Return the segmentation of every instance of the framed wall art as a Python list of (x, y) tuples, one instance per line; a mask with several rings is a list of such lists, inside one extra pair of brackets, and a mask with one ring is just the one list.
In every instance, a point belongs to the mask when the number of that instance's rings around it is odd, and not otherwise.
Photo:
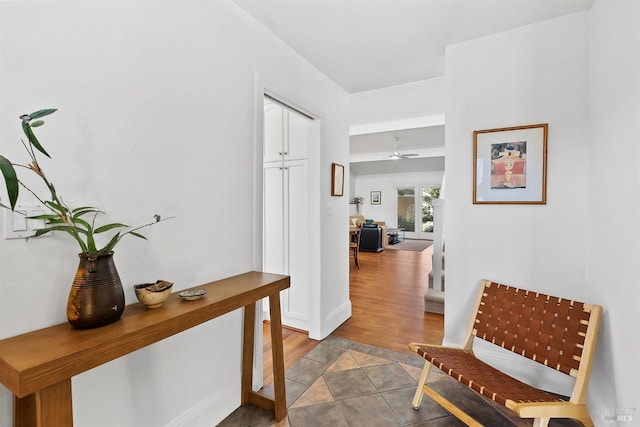
[(548, 124), (541, 124), (474, 131), (473, 204), (546, 204), (546, 169)]
[(343, 196), (344, 190), (344, 166), (336, 163), (332, 163), (331, 196)]
[(381, 191), (371, 191), (370, 196), (370, 201), (372, 205), (380, 205), (381, 203)]

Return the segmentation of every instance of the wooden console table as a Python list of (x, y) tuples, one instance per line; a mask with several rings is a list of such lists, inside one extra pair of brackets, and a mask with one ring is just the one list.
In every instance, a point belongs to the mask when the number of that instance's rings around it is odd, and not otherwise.
[[(257, 272), (249, 272), (196, 287), (208, 291), (203, 298), (193, 301), (181, 301), (177, 293), (171, 294), (161, 308), (147, 309), (140, 303), (128, 305), (120, 320), (100, 328), (85, 330), (74, 329), (67, 322), (0, 341), (0, 381), (14, 393), (14, 427), (60, 427), (73, 426), (71, 378), (76, 375), (244, 306), (244, 323), (242, 364), (241, 405), (252, 404), (274, 412), (277, 422), (286, 417), (286, 405), (280, 305), (279, 293), (290, 286), (289, 276)], [(256, 302), (268, 296), (270, 306), (275, 400), (252, 391), (254, 331)]]

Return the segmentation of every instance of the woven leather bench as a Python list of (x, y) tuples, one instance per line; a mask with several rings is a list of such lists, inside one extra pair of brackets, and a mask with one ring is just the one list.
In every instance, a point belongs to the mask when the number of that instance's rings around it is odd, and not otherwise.
[[(469, 426), (482, 425), (427, 385), (426, 381), (432, 367), (435, 366), (475, 391), (506, 407), (522, 418), (534, 418), (534, 427), (546, 427), (551, 418), (571, 418), (579, 421), (586, 426), (594, 426), (586, 405), (586, 395), (602, 310), (599, 305), (591, 305), (534, 292), (483, 280), (465, 340), (461, 348), (453, 348), (426, 344), (410, 343), (408, 347), (426, 360), (412, 404), (418, 410), (424, 393)], [(472, 350), (474, 338), (482, 339), (571, 376), (575, 378), (573, 390), (568, 401), (522, 382), (494, 368), (475, 357)]]

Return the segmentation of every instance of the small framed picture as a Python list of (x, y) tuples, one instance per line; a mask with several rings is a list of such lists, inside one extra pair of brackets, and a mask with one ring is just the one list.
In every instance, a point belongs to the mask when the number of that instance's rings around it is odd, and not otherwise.
[(331, 196), (343, 196), (344, 190), (344, 166), (336, 163), (332, 163), (332, 168), (331, 191)]
[(381, 191), (372, 191), (370, 195), (371, 199), (371, 204), (374, 205), (380, 205), (381, 203)]
[(546, 193), (547, 145), (548, 123), (532, 125), (474, 131), (473, 198), (473, 204), (546, 204)]

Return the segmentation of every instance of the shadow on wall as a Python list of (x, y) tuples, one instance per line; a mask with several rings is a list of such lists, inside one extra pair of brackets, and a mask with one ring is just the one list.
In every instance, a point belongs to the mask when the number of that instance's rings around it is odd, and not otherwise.
[[(617, 424), (618, 416), (640, 416), (636, 412), (635, 408), (625, 408), (619, 407), (618, 398), (613, 380), (615, 377), (613, 362), (615, 358), (611, 352), (614, 346), (611, 340), (612, 335), (611, 330), (608, 313), (604, 310), (596, 348), (595, 356), (593, 362), (597, 369), (592, 369), (591, 382), (593, 384), (607, 385), (607, 390), (598, 390), (599, 399), (597, 407), (592, 404), (596, 402), (587, 402), (592, 411), (590, 411), (596, 425), (599, 423), (595, 420), (604, 420), (608, 425)], [(605, 396), (607, 397), (606, 401), (600, 401)], [(620, 417), (620, 422), (624, 419)], [(590, 393), (587, 395), (594, 395)]]

